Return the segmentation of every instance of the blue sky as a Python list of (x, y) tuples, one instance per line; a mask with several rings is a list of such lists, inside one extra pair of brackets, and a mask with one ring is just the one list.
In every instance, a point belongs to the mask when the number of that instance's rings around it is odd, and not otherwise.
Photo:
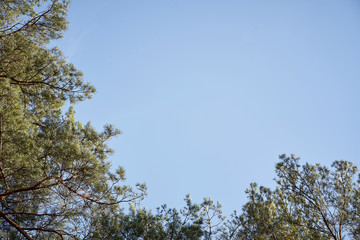
[(96, 86), (97, 92), (93, 99), (76, 106), (78, 120), (85, 122), (91, 121), (98, 130), (106, 123), (112, 123), (124, 133), (110, 143), (116, 152), (110, 159), (113, 166), (124, 166), (127, 173), (128, 183), (147, 182), (149, 196), (142, 204), (152, 209), (164, 203), (174, 207), (182, 207), (185, 194), (190, 193), (195, 201), (200, 202), (203, 197), (209, 196), (222, 203), (226, 215), (235, 210), (240, 210), (246, 199), (244, 192), (251, 182), (273, 187), (274, 167), (279, 155), (283, 153), (299, 155), (304, 162), (329, 164), (338, 159), (350, 160), (359, 166), (360, 120), (360, 66), (360, 3), (356, 0), (325, 0), (313, 1), (295, 0), (291, 1), (199, 0), (190, 1), (170, 0), (135, 1), (131, 0), (79, 1), (74, 0), (69, 11), (69, 28), (64, 38), (56, 43), (64, 52), (68, 59), (84, 72), (85, 79)]

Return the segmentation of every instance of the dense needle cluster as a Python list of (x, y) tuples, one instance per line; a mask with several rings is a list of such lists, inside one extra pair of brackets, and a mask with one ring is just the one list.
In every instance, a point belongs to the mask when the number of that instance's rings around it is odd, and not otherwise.
[[(120, 168), (111, 173), (107, 157), (112, 151), (107, 145), (107, 141), (120, 132), (112, 126), (107, 124), (102, 132), (98, 132), (89, 124), (83, 124), (75, 120), (73, 106), (65, 114), (62, 109), (65, 103), (73, 104), (91, 97), (96, 92), (93, 86), (83, 81), (82, 73), (64, 59), (59, 49), (49, 47), (50, 41), (61, 38), (67, 25), (66, 12), (69, 4), (68, 0), (0, 0), (0, 228), (0, 239), (7, 239), (191, 239), (257, 240), (276, 239), (331, 239), (335, 240), (360, 239), (360, 189), (356, 166), (346, 161), (335, 161), (330, 169), (324, 166), (306, 164), (301, 166), (296, 156), (281, 155), (275, 170), (277, 187), (273, 190), (252, 183), (246, 192), (248, 201), (239, 212), (226, 219), (221, 213), (221, 205), (206, 197), (201, 204), (192, 203), (190, 196), (185, 197), (185, 208), (178, 210), (162, 206), (153, 212), (136, 204), (146, 195), (146, 186), (140, 183), (133, 188), (122, 183), (125, 179), (124, 169)], [(131, 203), (130, 210), (124, 210), (121, 203)]]

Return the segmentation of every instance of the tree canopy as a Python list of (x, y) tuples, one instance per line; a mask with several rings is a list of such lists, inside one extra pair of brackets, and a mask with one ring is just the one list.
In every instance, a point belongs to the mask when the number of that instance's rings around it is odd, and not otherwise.
[[(114, 172), (110, 171), (110, 162), (106, 159), (113, 151), (106, 145), (109, 140), (120, 132), (111, 125), (106, 125), (100, 133), (89, 124), (83, 124), (75, 120), (73, 106), (63, 113), (64, 103), (73, 104), (90, 98), (95, 92), (95, 88), (83, 80), (82, 73), (66, 61), (58, 47), (49, 48), (49, 42), (60, 38), (67, 26), (66, 13), (69, 4), (68, 0), (0, 0), (0, 204), (0, 239), (217, 239), (231, 240), (255, 239), (259, 240), (272, 239), (360, 239), (360, 179), (356, 177), (358, 170), (350, 161), (334, 161), (331, 168), (317, 164), (300, 164), (300, 160), (294, 156), (281, 155), (275, 169), (276, 176), (276, 188), (272, 189), (252, 183), (246, 192), (248, 200), (239, 212), (235, 212), (226, 219), (221, 213), (221, 205), (208, 198), (199, 204), (193, 203), (189, 195), (185, 199), (185, 207), (179, 210), (162, 205), (155, 212), (135, 204), (146, 195), (146, 186), (140, 183), (134, 187), (124, 185), (125, 173), (123, 168), (119, 168)], [(133, 203), (127, 212), (120, 203)]]
[(172, 209), (163, 206), (154, 212), (142, 208), (138, 209), (133, 208), (128, 215), (121, 212), (109, 214), (102, 214), (98, 219), (100, 223), (98, 233), (102, 236), (109, 236), (104, 239), (210, 239), (233, 240), (281, 240), (286, 239), (301, 240), (306, 239), (310, 240), (327, 239), (339, 240), (350, 239), (360, 239), (360, 176), (356, 177), (359, 169), (350, 162), (341, 160), (332, 162), (331, 168), (317, 164), (313, 165), (306, 163), (300, 165), (300, 160), (293, 155), (289, 156), (281, 155), (275, 169), (276, 175), (276, 187), (272, 189), (252, 183), (246, 191), (248, 199), (239, 212), (235, 212), (226, 219), (222, 216), (221, 205), (215, 203), (210, 199), (204, 199), (204, 203), (198, 204), (192, 203), (189, 195), (186, 199), (186, 207), (180, 210)]
[(281, 155), (275, 170), (277, 176), (276, 181), (277, 185), (274, 190), (252, 183), (246, 192), (248, 197), (248, 202), (243, 206), (241, 215), (234, 214), (232, 219), (227, 224), (227, 239), (331, 239), (335, 240), (346, 239), (359, 239), (360, 217), (360, 175), (356, 181), (357, 167), (350, 162), (344, 161), (334, 161), (331, 169), (319, 164), (312, 165), (307, 163), (301, 166), (299, 160), (294, 156)]
[(1, 1), (0, 27), (0, 109), (1, 132), (0, 167), (1, 210), (0, 235), (2, 239), (62, 239), (68, 237), (85, 239), (92, 232), (93, 222), (92, 213), (111, 206), (116, 208), (118, 203), (134, 201), (143, 197), (145, 193), (145, 185), (138, 185), (138, 191), (134, 191), (131, 187), (119, 183), (125, 179), (124, 170), (120, 167), (114, 174), (108, 170), (110, 165), (106, 158), (112, 151), (106, 144), (108, 140), (120, 132), (112, 126), (106, 125), (103, 132), (98, 132), (89, 124), (84, 125), (75, 120), (73, 107), (63, 115), (62, 108), (67, 101), (73, 103), (89, 98), (95, 91), (94, 87), (83, 81), (82, 74), (71, 64), (66, 62), (60, 50), (56, 48), (47, 48), (51, 40), (60, 38), (67, 25), (65, 17), (68, 1), (15, 0), (17, 1)]

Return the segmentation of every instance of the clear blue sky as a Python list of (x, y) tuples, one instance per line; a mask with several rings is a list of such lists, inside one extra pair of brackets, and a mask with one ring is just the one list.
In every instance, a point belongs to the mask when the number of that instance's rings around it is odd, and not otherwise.
[(241, 0), (166, 0), (136, 1), (132, 0), (78, 1), (74, 0), (69, 11), (70, 26), (63, 40), (56, 42), (71, 62), (84, 72), (86, 80), (94, 84), (98, 91), (92, 100), (76, 105), (77, 117), (81, 122), (91, 121), (98, 130), (106, 123), (112, 123), (124, 133), (110, 143), (116, 152), (111, 158), (113, 166), (123, 165), (127, 171), (128, 183), (147, 182), (149, 197), (142, 203), (147, 207), (154, 208), (164, 203), (174, 207), (182, 207), (185, 194), (190, 193), (195, 201), (200, 202), (203, 197), (209, 196), (221, 202), (226, 214), (241, 207), (245, 200), (244, 192), (251, 182), (273, 187), (274, 165), (282, 153), (295, 154), (301, 157), (304, 162), (330, 164), (333, 160), (342, 159), (352, 161), (359, 166), (360, 120), (360, 2), (356, 0), (291, 0), (275, 1)]

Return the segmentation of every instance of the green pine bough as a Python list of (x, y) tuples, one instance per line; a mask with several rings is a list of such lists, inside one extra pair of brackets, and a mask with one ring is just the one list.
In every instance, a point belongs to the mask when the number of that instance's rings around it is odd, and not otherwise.
[[(138, 205), (146, 194), (146, 187), (143, 183), (132, 187), (124, 184), (125, 172), (121, 167), (112, 173), (107, 158), (112, 151), (107, 145), (108, 141), (120, 132), (111, 125), (106, 125), (101, 133), (88, 124), (84, 125), (75, 120), (73, 106), (65, 114), (61, 110), (65, 103), (74, 103), (88, 99), (95, 93), (95, 87), (83, 81), (82, 73), (66, 61), (59, 49), (48, 47), (50, 41), (61, 38), (67, 26), (66, 16), (69, 0), (0, 0), (0, 168), (0, 239), (170, 239), (222, 239), (226, 240), (305, 239), (360, 239), (360, 193), (357, 167), (346, 161), (335, 161), (330, 168), (320, 165), (300, 164), (300, 160), (294, 156), (281, 155), (276, 168), (276, 188), (272, 190), (252, 183), (246, 192), (248, 199), (239, 213), (235, 212), (226, 219), (221, 212), (221, 205), (206, 197), (201, 204), (193, 203), (189, 195), (185, 199), (185, 207), (179, 210), (163, 205), (154, 212)], [(124, 211), (122, 203), (131, 203), (130, 210)]]
[(89, 124), (83, 125), (75, 120), (73, 107), (63, 115), (62, 108), (67, 101), (74, 103), (90, 98), (95, 91), (94, 87), (84, 82), (81, 73), (73, 65), (66, 62), (59, 49), (47, 47), (50, 41), (61, 37), (67, 25), (65, 16), (69, 1), (42, 1), (15, 0), (15, 1), (0, 1), (0, 104), (1, 126), (0, 179), (0, 198), (1, 202), (0, 217), (0, 239), (85, 239), (95, 230), (93, 214), (105, 210), (116, 211), (120, 203), (137, 201), (144, 197), (146, 189), (144, 185), (137, 185), (135, 189), (122, 183), (125, 179), (124, 170), (120, 168), (114, 173), (109, 171), (110, 164), (106, 159), (112, 151), (107, 145), (107, 141), (120, 132), (112, 126), (107, 124), (102, 132), (98, 132)]

